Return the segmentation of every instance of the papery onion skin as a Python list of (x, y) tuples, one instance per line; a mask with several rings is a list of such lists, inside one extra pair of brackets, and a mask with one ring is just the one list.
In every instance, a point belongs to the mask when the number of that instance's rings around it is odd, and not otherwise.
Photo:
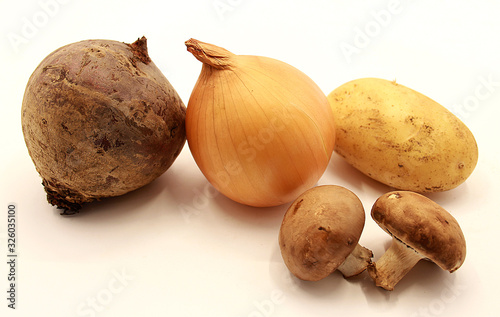
[(330, 160), (334, 145), (335, 136), (332, 111), (324, 93), (308, 76), (288, 64), (271, 58), (247, 55), (236, 55), (217, 46), (191, 39), (186, 44), (190, 52), (203, 63), (202, 70), (189, 100), (186, 116), (186, 131), (188, 143), (192, 154), (201, 171), (212, 185), (227, 197), (242, 204), (258, 207), (275, 206), (290, 202), (316, 183), (323, 174)]

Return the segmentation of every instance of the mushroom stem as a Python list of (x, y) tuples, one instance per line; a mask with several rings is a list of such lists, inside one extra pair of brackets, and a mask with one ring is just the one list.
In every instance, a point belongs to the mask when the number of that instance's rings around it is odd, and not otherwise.
[(424, 258), (423, 256), (410, 247), (396, 239), (393, 238), (391, 246), (376, 262), (370, 264), (367, 268), (367, 270), (370, 276), (374, 281), (376, 285), (385, 289), (386, 290), (393, 290), (395, 285), (415, 266), (418, 261)]
[(363, 272), (371, 263), (371, 259), (373, 255), (372, 251), (358, 244), (357, 244), (353, 251), (349, 254), (345, 260), (337, 269), (343, 274), (344, 278), (347, 278), (355, 276)]

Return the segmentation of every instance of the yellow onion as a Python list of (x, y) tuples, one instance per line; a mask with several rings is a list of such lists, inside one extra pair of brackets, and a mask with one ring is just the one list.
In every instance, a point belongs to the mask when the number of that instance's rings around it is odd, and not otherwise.
[(191, 94), (186, 113), (186, 132), (189, 148), (199, 168), (211, 184), (224, 195), (242, 204), (259, 207), (275, 206), (292, 201), (303, 192), (315, 185), (324, 172), (332, 155), (335, 137), (332, 111), (324, 93), (308, 76), (286, 63), (267, 57), (234, 54), (218, 46), (191, 39), (186, 42), (187, 50), (203, 63), (201, 73)]

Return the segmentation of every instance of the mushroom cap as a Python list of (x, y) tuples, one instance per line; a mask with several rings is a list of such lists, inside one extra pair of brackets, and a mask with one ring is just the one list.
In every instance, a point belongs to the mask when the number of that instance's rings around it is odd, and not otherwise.
[(298, 278), (310, 281), (317, 281), (331, 274), (341, 264), (357, 245), (365, 224), (365, 213), (362, 203), (356, 195), (347, 189), (339, 186), (331, 185), (323, 185), (309, 189), (297, 198), (290, 206), (284, 216), (279, 233), (279, 244), (284, 261), (289, 270)]
[(418, 193), (407, 191), (393, 191), (380, 196), (372, 207), (371, 215), (381, 228), (396, 239), (410, 247), (445, 270), (452, 272), (459, 268), (464, 262), (466, 254), (466, 242), (462, 231), (457, 221), (451, 214), (438, 204), (430, 199)]

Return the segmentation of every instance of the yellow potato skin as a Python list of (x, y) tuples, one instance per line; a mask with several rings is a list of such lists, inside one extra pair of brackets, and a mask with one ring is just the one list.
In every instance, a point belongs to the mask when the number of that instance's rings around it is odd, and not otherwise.
[(478, 149), (474, 136), (464, 123), (443, 106), (422, 94), (395, 82), (376, 78), (363, 78), (347, 82), (327, 95), (334, 114), (334, 123), (336, 130), (335, 151), (354, 167), (375, 180), (398, 189), (419, 192), (432, 192), (445, 191), (456, 187), (465, 181), (474, 170), (478, 159)]

